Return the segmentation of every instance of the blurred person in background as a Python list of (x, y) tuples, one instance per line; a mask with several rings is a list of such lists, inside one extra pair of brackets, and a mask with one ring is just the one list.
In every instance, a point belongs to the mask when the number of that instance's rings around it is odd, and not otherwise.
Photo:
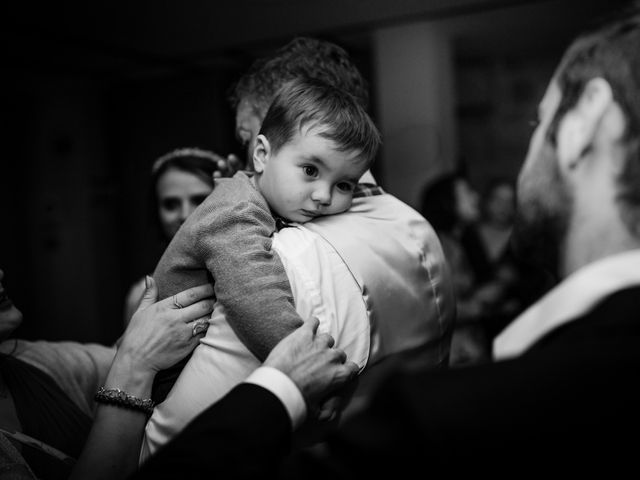
[(525, 308), (536, 300), (553, 285), (554, 281), (550, 274), (542, 269), (518, 257), (515, 253), (511, 242), (516, 203), (515, 186), (509, 179), (497, 177), (490, 180), (481, 199), (481, 218), (477, 225), (478, 240), (481, 240), (475, 244), (480, 248), (470, 249), (470, 259), (478, 273), (480, 282), (493, 278), (501, 287), (500, 303), (499, 308), (494, 308), (485, 319), (486, 332), (490, 342)]
[(498, 300), (496, 290), (493, 284), (486, 284), (482, 290), (481, 274), (477, 269), (477, 265), (472, 262), (473, 253), (481, 248), (476, 228), (480, 215), (478, 194), (471, 186), (463, 173), (456, 171), (444, 174), (425, 186), (421, 199), (421, 213), (432, 225), (441, 241), (446, 261), (450, 266), (456, 298), (456, 318), (451, 345), (450, 365), (455, 366), (490, 361), (490, 349), (482, 321), (483, 316), (487, 313), (492, 303)]
[(503, 178), (494, 178), (490, 180), (481, 198), (481, 218), (478, 224), (478, 230), (488, 259), (492, 264), (496, 264), (508, 254), (515, 212), (515, 188), (512, 182)]

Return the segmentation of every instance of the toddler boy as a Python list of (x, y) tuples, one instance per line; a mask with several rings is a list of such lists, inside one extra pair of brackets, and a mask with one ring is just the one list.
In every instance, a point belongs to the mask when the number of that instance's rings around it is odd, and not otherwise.
[[(263, 360), (278, 342), (301, 324), (302, 320), (296, 312), (287, 276), (278, 256), (271, 249), (271, 235), (289, 222), (304, 223), (316, 217), (341, 213), (350, 207), (354, 190), (362, 174), (368, 170), (380, 144), (380, 135), (367, 113), (349, 93), (316, 80), (296, 80), (286, 84), (275, 97), (264, 119), (253, 153), (254, 173), (239, 172), (231, 178), (216, 179), (214, 190), (191, 215), (176, 234), (157, 265), (154, 275), (162, 299), (207, 281), (213, 282), (217, 301), (224, 308), (227, 320), (238, 337), (259, 360)], [(162, 401), (173, 383), (170, 375), (158, 375), (153, 400)], [(183, 361), (176, 369), (182, 369)]]

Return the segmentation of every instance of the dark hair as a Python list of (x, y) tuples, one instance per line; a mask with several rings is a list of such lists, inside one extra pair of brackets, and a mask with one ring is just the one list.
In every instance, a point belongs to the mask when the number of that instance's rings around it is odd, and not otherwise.
[(296, 78), (319, 79), (332, 86), (343, 89), (353, 95), (365, 109), (368, 104), (368, 86), (346, 51), (341, 47), (331, 42), (309, 37), (297, 37), (270, 55), (256, 60), (247, 71), (230, 90), (229, 100), (232, 108), (236, 109), (240, 101), (244, 98), (250, 99), (253, 107), (260, 118), (266, 111), (277, 91), (287, 82)]
[(158, 232), (164, 240), (163, 230), (158, 215), (158, 211), (159, 207), (157, 195), (157, 187), (159, 180), (163, 174), (172, 169), (179, 170), (193, 175), (214, 188), (213, 174), (218, 169), (217, 164), (218, 155), (210, 151), (197, 148), (181, 148), (172, 151), (158, 158), (154, 163), (151, 170), (150, 198), (151, 212), (151, 217)]
[(596, 30), (583, 35), (574, 41), (565, 54), (557, 71), (556, 78), (562, 97), (547, 134), (549, 141), (555, 146), (558, 127), (563, 116), (576, 105), (582, 94), (586, 85), (591, 79), (599, 77), (605, 79), (611, 86), (614, 98), (622, 110), (626, 118), (626, 129), (623, 139), (626, 149), (626, 163), (617, 180), (620, 188), (618, 198), (621, 202), (623, 219), (632, 232), (637, 235), (640, 229), (640, 150), (640, 9), (637, 3), (613, 20)]
[(374, 123), (359, 102), (348, 92), (318, 80), (304, 79), (300, 78), (287, 83), (279, 90), (269, 108), (262, 124), (260, 132), (267, 138), (273, 150), (277, 151), (305, 127), (321, 127), (318, 134), (335, 142), (339, 151), (361, 151), (358, 157), (369, 163), (374, 159), (381, 142), (380, 135)]
[(421, 213), (433, 227), (438, 232), (444, 232), (448, 233), (452, 232), (459, 221), (457, 210), (457, 199), (455, 189), (456, 182), (461, 179), (465, 179), (457, 172), (445, 174), (425, 186), (422, 191), (420, 207)]

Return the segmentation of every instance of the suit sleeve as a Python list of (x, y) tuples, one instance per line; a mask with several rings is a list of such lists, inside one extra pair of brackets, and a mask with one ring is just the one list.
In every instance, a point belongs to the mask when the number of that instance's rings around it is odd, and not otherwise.
[(264, 388), (253, 384), (241, 383), (232, 390), (228, 394), (197, 417), (174, 439), (148, 460), (133, 478), (137, 479), (178, 478), (272, 478), (290, 447), (291, 439), (291, 422), (284, 406), (275, 395)]

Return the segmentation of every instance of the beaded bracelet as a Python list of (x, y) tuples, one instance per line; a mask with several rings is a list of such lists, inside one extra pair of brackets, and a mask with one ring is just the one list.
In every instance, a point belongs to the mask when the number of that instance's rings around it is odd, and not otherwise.
[(155, 404), (152, 399), (141, 399), (116, 388), (107, 389), (103, 387), (100, 387), (93, 398), (99, 403), (115, 405), (124, 408), (143, 412), (149, 416), (152, 414)]

